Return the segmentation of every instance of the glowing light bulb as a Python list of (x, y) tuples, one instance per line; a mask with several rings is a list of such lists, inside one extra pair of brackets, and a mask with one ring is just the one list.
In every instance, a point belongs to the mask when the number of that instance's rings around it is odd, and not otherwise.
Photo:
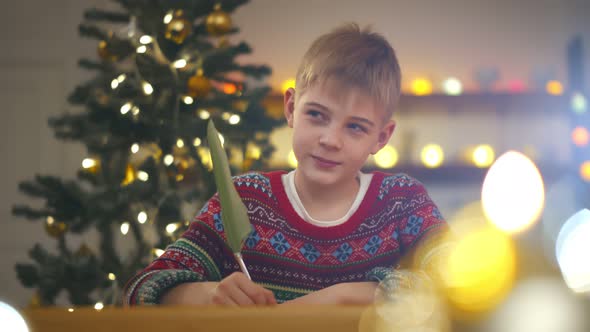
[(98, 311), (100, 311), (104, 308), (104, 304), (102, 302), (98, 302), (94, 305), (94, 309)]
[(142, 181), (144, 181), (144, 182), (149, 180), (149, 174), (147, 172), (143, 171), (139, 171), (137, 175), (137, 178)]
[(169, 154), (165, 156), (163, 161), (166, 166), (171, 166), (174, 161), (174, 157), (171, 155)]
[(412, 90), (415, 95), (422, 96), (431, 94), (433, 89), (432, 87), (432, 83), (428, 80), (424, 78), (417, 78), (419, 79), (415, 79), (412, 83)]
[(580, 175), (583, 180), (587, 182), (590, 182), (590, 161), (584, 161), (580, 166)]
[(153, 40), (154, 39), (150, 36), (148, 35), (144, 35), (142, 36), (141, 36), (139, 41), (140, 41), (141, 44), (148, 44), (152, 42)]
[(563, 94), (563, 88), (562, 84), (558, 81), (554, 80), (550, 80), (552, 81), (547, 82), (546, 86), (546, 90), (548, 94), (554, 95), (558, 96)]
[(131, 225), (127, 222), (125, 222), (121, 224), (120, 229), (121, 233), (124, 235), (126, 235), (128, 233), (130, 226)]
[(493, 163), (495, 156), (494, 150), (491, 146), (487, 145), (478, 145), (474, 150), (472, 156), (472, 160), (475, 165), (480, 168), (484, 168), (489, 166)]
[(138, 152), (139, 150), (139, 144), (135, 143), (131, 146), (131, 148), (130, 149), (133, 154), (134, 152), (134, 154)]
[(143, 211), (142, 211), (138, 214), (137, 219), (140, 224), (144, 224), (147, 220), (147, 213)]
[(184, 146), (184, 142), (183, 140), (179, 138), (178, 140), (177, 138), (176, 146), (179, 148), (183, 148)]
[(194, 100), (191, 96), (186, 96), (183, 98), (183, 102), (188, 105), (193, 104)]
[(20, 313), (15, 309), (11, 306), (3, 302), (0, 302), (0, 321), (2, 324), (3, 330), (14, 332), (28, 332), (29, 330), (27, 326), (25, 321)]
[(428, 144), (422, 149), (421, 154), (421, 159), (423, 164), (428, 168), (436, 168), (440, 166), (443, 162), (444, 158), (444, 153), (442, 149), (439, 145), (433, 144)]
[(572, 131), (571, 137), (574, 144), (579, 147), (583, 147), (587, 145), (590, 141), (590, 134), (589, 132), (586, 128), (579, 126)]
[(164, 16), (163, 21), (164, 24), (168, 24), (172, 21), (173, 17), (173, 13), (174, 12), (170, 11)]
[(172, 224), (168, 224), (165, 229), (166, 229), (166, 232), (171, 235), (178, 229), (178, 224), (174, 223), (170, 223)]
[(586, 292), (590, 292), (590, 264), (587, 264), (587, 253), (590, 252), (590, 224), (590, 211), (585, 208), (572, 216), (564, 223), (557, 238), (556, 247), (556, 256), (565, 281), (569, 288), (579, 293)]
[(142, 54), (146, 53), (147, 49), (148, 48), (144, 45), (142, 45), (136, 48), (136, 51), (138, 54)]
[(180, 69), (186, 67), (187, 63), (188, 62), (184, 59), (179, 59), (174, 62), (173, 65), (175, 68)]
[(147, 82), (143, 81), (145, 82), (142, 82), (142, 88), (144, 92), (146, 95), (150, 95), (152, 94), (154, 90), (151, 84)]
[(398, 160), (398, 154), (397, 150), (393, 147), (389, 145), (385, 145), (374, 157), (375, 163), (378, 167), (387, 169), (393, 167), (397, 164)]
[(284, 81), (283, 82), (281, 86), (281, 90), (283, 94), (290, 88), (295, 88), (296, 82), (296, 80), (294, 79), (288, 79)]
[(239, 123), (241, 119), (239, 115), (235, 114), (234, 114), (230, 116), (228, 120), (229, 124), (234, 125), (238, 124)]
[(133, 105), (131, 102), (127, 102), (121, 107), (120, 112), (120, 113), (124, 115), (130, 111)]
[(210, 113), (206, 110), (201, 110), (198, 112), (198, 116), (203, 120), (206, 120), (210, 118)]
[(453, 77), (446, 79), (443, 83), (443, 88), (444, 92), (448, 95), (459, 95), (463, 92), (462, 84), (459, 80)]
[(108, 275), (108, 279), (112, 281), (116, 280), (116, 275), (112, 273), (109, 273)]
[(510, 233), (518, 233), (528, 228), (537, 221), (544, 207), (544, 186), (542, 177), (534, 163), (521, 153), (514, 151), (509, 151), (497, 159), (495, 163), (490, 167), (484, 180), (482, 191), (482, 204), (487, 220), (501, 230)]
[(201, 145), (202, 143), (201, 139), (198, 137), (196, 137), (193, 141), (193, 146), (197, 147)]
[(86, 169), (94, 167), (97, 165), (97, 161), (95, 159), (89, 158), (85, 158), (82, 162), (82, 167)]
[(587, 103), (586, 99), (584, 95), (580, 93), (575, 93), (572, 95), (571, 102), (571, 107), (575, 113), (580, 114), (584, 114), (587, 110)]

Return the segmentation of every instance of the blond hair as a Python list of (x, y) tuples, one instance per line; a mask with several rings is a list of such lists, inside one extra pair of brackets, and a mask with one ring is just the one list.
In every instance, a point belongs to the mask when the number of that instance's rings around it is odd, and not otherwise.
[(298, 69), (296, 79), (296, 93), (301, 94), (312, 85), (330, 78), (334, 78), (348, 86), (360, 88), (370, 95), (377, 102), (386, 109), (387, 116), (390, 117), (398, 102), (400, 95), (401, 73), (398, 61), (394, 50), (384, 37), (377, 33), (370, 31), (370, 27), (361, 30), (357, 24), (349, 23), (317, 38), (306, 52)]

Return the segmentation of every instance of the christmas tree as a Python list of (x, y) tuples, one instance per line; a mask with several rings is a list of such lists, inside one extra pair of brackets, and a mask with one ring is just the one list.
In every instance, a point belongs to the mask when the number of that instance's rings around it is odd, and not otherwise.
[[(76, 87), (69, 97), (69, 103), (78, 110), (48, 120), (58, 139), (80, 142), (85, 145), (88, 155), (75, 179), (65, 180), (53, 176), (37, 175), (33, 180), (22, 182), (19, 187), (24, 193), (43, 200), (43, 207), (14, 206), (13, 213), (31, 220), (42, 221), (48, 235), (57, 240), (57, 250), (49, 250), (37, 244), (29, 251), (33, 262), (16, 264), (17, 275), (23, 285), (36, 290), (40, 304), (53, 304), (60, 293), (65, 291), (71, 304), (85, 305), (100, 302), (115, 304), (120, 302), (120, 291), (127, 280), (148, 263), (183, 231), (199, 206), (215, 192), (210, 156), (205, 140), (207, 121), (212, 118), (223, 136), (224, 146), (230, 158), (233, 173), (266, 168), (265, 162), (273, 151), (268, 135), (282, 121), (266, 114), (262, 102), (269, 90), (262, 81), (271, 71), (265, 66), (242, 64), (236, 61), (236, 57), (252, 52), (246, 42), (232, 43), (229, 37), (239, 30), (232, 26), (230, 14), (247, 0), (116, 0), (117, 10), (88, 9), (78, 31), (83, 37), (97, 39), (97, 59), (80, 59), (79, 66), (96, 73), (92, 79)], [(73, 249), (69, 237), (95, 230), (99, 235), (96, 253), (85, 244)], [(131, 248), (123, 253), (116, 245), (116, 239), (123, 236)]]

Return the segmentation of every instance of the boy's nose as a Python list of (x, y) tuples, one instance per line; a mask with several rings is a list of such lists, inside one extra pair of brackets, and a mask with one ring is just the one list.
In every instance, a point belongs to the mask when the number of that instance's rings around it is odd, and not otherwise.
[(326, 128), (326, 129), (320, 137), (319, 141), (320, 145), (321, 145), (327, 148), (334, 149), (338, 149), (342, 148), (342, 139), (340, 134), (337, 129)]

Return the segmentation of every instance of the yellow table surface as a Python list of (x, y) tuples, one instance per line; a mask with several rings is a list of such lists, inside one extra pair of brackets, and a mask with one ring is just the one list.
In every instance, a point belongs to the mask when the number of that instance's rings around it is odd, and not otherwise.
[(142, 332), (197, 331), (209, 332), (214, 331), (238, 331), (277, 332), (300, 331), (307, 332), (316, 331), (363, 332), (372, 330), (374, 311), (365, 306), (341, 306), (322, 305), (318, 306), (310, 306), (242, 307), (238, 308), (216, 307), (155, 307), (105, 308), (100, 311), (90, 308), (75, 308), (73, 312), (68, 312), (67, 308), (53, 307), (20, 310), (32, 332), (64, 332), (73, 331), (96, 332), (140, 331)]

